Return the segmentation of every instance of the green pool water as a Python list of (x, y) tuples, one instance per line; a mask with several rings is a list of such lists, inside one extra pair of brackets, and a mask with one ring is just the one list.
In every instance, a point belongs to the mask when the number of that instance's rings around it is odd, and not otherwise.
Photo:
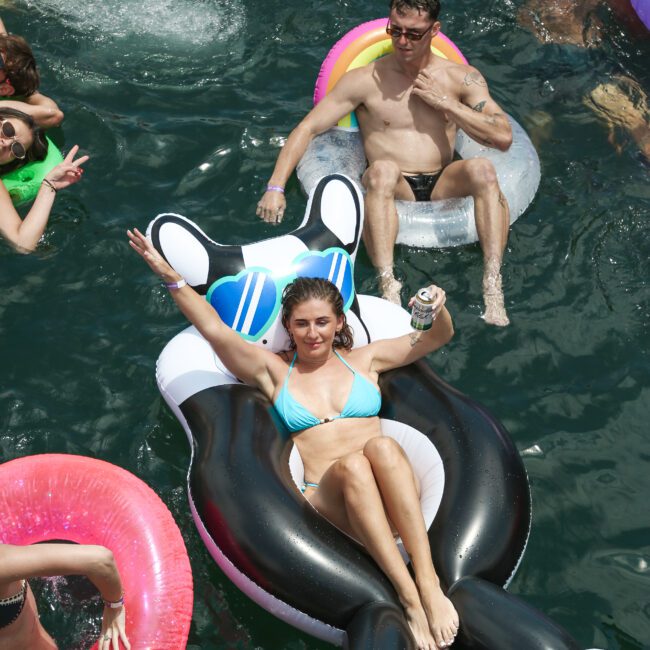
[[(166, 294), (126, 243), (125, 231), (165, 211), (184, 213), (220, 243), (245, 243), (296, 228), (306, 203), (295, 180), (288, 185), (288, 216), (278, 230), (258, 221), (254, 208), (284, 138), (309, 107), (318, 66), (337, 37), (359, 23), (387, 14), (384, 3), (367, 0), (155, 0), (145, 3), (128, 0), (19, 0), (0, 4), (7, 27), (31, 41), (41, 66), (44, 92), (57, 98), (67, 117), (51, 137), (65, 150), (77, 142), (91, 157), (82, 183), (59, 194), (45, 240), (35, 255), (24, 257), (0, 243), (0, 456), (1, 460), (48, 451), (96, 456), (127, 468), (151, 485), (167, 504), (184, 534), (194, 573), (196, 598), (188, 648), (314, 650), (330, 647), (280, 622), (242, 595), (215, 565), (197, 534), (188, 506), (185, 485), (190, 453), (184, 430), (165, 406), (154, 381), (155, 362), (162, 348), (185, 324)], [(540, 44), (515, 22), (520, 1), (483, 2), (468, 0), (443, 5), (443, 29), (487, 78), (497, 101), (528, 129), (539, 150), (543, 177), (535, 202), (511, 229), (503, 278), (512, 325), (500, 331), (481, 321), (481, 254), (477, 246), (437, 251), (397, 247), (397, 267), (409, 295), (431, 279), (446, 289), (457, 332), (453, 341), (429, 361), (445, 380), (488, 407), (503, 421), (524, 457), (533, 495), (533, 524), (527, 551), (510, 589), (567, 628), (583, 646), (623, 650), (650, 649), (649, 383), (650, 174), (629, 137), (619, 132), (620, 154), (609, 144), (607, 129), (581, 101), (588, 89), (618, 73), (630, 74), (650, 91), (649, 42), (631, 42), (604, 8), (604, 46), (591, 50)], [(64, 648), (84, 648), (97, 627), (97, 612), (67, 604), (59, 581), (44, 586), (39, 599), (44, 622)], [(372, 266), (362, 251), (356, 269), (359, 292), (376, 293)]]

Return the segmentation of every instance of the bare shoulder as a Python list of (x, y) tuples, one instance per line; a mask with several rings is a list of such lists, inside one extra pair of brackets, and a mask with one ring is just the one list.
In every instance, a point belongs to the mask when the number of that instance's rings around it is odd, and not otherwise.
[(281, 384), (286, 376), (294, 354), (291, 350), (276, 352), (268, 352), (266, 367), (270, 381), (270, 385), (261, 386), (262, 390), (268, 395), (273, 394), (277, 386)]
[(464, 87), (473, 87), (487, 88), (487, 82), (481, 72), (473, 66), (469, 65), (456, 64), (458, 69), (457, 69), (456, 73), (459, 79), (462, 83)]
[(428, 68), (434, 74), (444, 76), (452, 88), (458, 88), (459, 94), (463, 94), (469, 88), (487, 88), (487, 83), (485, 79), (478, 69), (470, 65), (448, 60), (436, 55)]
[(435, 55), (427, 67), (429, 71), (437, 73), (444, 73), (451, 79), (467, 85), (474, 84), (481, 84), (486, 85), (484, 77), (477, 68), (471, 65), (449, 60), (439, 56)]
[(376, 369), (377, 364), (377, 360), (384, 357), (387, 349), (391, 349), (391, 343), (394, 343), (395, 339), (381, 339), (353, 349), (348, 353), (348, 357), (343, 356), (349, 364), (355, 369), (377, 378), (379, 374)]
[(270, 354), (270, 365), (275, 369), (282, 371), (286, 370), (290, 364), (293, 359), (294, 355), (294, 351), (290, 350), (285, 350), (275, 353)]
[(356, 88), (363, 87), (372, 82), (374, 67), (376, 62), (361, 67), (348, 70), (341, 78), (337, 84), (337, 87), (342, 84), (350, 88)]
[(355, 370), (359, 370), (365, 372), (369, 372), (371, 367), (373, 358), (372, 343), (371, 344), (365, 345), (349, 350), (341, 349), (337, 349), (337, 351), (345, 361), (351, 365)]

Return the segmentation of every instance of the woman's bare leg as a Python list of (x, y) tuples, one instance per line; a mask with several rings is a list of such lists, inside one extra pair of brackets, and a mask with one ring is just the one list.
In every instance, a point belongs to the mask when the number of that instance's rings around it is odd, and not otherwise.
[(307, 497), (316, 509), (341, 530), (361, 542), (394, 586), (404, 610), (418, 650), (434, 650), (436, 644), (430, 631), (426, 614), (421, 602), (418, 590), (397, 548), (369, 460), (361, 453), (355, 453), (344, 457), (332, 465), (322, 477), (317, 490), (305, 492)]
[(368, 440), (363, 451), (364, 455), (370, 462), (387, 513), (400, 536), (413, 565), (418, 589), (429, 623), (431, 631), (438, 646), (451, 644), (457, 631), (459, 622), (457, 613), (451, 602), (441, 590), (438, 577), (433, 566), (429, 542), (422, 514), (416, 482), (410, 462), (397, 442), (390, 437), (382, 436)]

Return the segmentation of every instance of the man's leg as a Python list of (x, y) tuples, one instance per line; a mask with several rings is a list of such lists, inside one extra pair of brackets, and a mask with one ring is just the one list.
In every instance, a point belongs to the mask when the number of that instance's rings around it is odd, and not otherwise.
[(506, 200), (500, 189), (494, 167), (488, 159), (476, 158), (453, 162), (445, 168), (431, 195), (432, 200), (469, 196), (473, 196), (474, 204), (475, 223), (484, 258), (483, 291), (485, 310), (483, 317), (487, 323), (502, 326), (510, 324), (505, 309), (500, 269), (507, 240), (509, 225), (509, 208)]
[(390, 161), (375, 161), (367, 169), (362, 178), (362, 183), (366, 189), (364, 229), (363, 235), (365, 246), (371, 261), (379, 273), (380, 290), (383, 298), (397, 304), (401, 304), (400, 296), (401, 284), (394, 276), (393, 265), (393, 251), (398, 231), (399, 223), (394, 201), (396, 196), (401, 199), (415, 200), (411, 189), (403, 178), (397, 165)]

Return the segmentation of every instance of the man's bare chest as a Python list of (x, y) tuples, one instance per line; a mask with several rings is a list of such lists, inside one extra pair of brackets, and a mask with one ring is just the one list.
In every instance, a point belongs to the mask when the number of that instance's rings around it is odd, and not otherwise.
[(442, 113), (435, 110), (411, 92), (410, 87), (404, 92), (390, 96), (374, 96), (365, 101), (357, 112), (359, 120), (376, 130), (399, 130), (412, 129), (425, 132), (438, 129), (447, 121)]
[[(403, 78), (397, 79), (388, 79), (388, 83), (379, 84), (365, 97), (362, 104), (357, 111), (359, 119), (376, 130), (389, 129), (413, 129), (424, 132), (428, 132), (437, 130), (445, 125), (447, 121), (443, 113), (435, 109), (429, 104), (412, 92), (413, 84), (404, 82)], [(450, 79), (445, 75), (441, 75), (437, 80), (437, 87), (442, 95), (453, 96), (458, 94), (451, 86)]]

